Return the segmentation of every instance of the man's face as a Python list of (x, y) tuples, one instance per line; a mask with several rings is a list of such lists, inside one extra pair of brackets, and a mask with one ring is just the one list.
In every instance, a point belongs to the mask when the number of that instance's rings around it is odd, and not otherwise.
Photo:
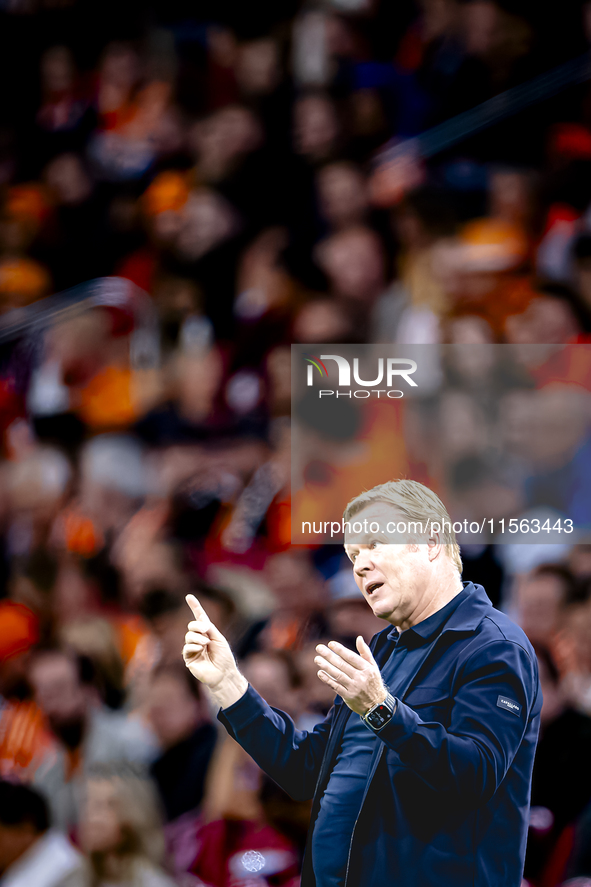
[(345, 550), (353, 565), (354, 578), (364, 597), (376, 616), (404, 630), (430, 615), (427, 611), (429, 594), (429, 584), (433, 569), (428, 544), (390, 543), (385, 528), (389, 522), (402, 520), (401, 516), (390, 504), (374, 502), (351, 519), (351, 523), (367, 520), (367, 526), (376, 522), (382, 529), (379, 533), (355, 534), (355, 542), (345, 542)]
[(36, 657), (31, 666), (30, 677), (38, 706), (42, 709), (53, 729), (59, 729), (63, 724), (67, 724), (84, 717), (87, 703), (87, 698), (78, 676), (75, 663), (67, 656), (59, 652), (49, 652)]

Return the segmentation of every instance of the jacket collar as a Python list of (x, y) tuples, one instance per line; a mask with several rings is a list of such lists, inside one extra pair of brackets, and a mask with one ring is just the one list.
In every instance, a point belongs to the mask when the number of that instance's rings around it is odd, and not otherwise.
[(489, 614), (492, 608), (492, 604), (485, 591), (483, 586), (469, 582), (463, 582), (464, 588), (468, 593), (464, 599), (450, 617), (442, 632), (450, 631), (467, 632), (474, 631), (485, 617)]
[[(469, 582), (463, 582), (464, 590), (467, 594), (463, 595), (463, 599), (452, 613), (442, 629), (441, 634), (449, 631), (462, 632), (471, 632), (475, 630), (492, 608), (492, 604), (485, 591), (483, 586)], [(393, 630), (392, 626), (388, 626), (378, 633), (372, 641), (372, 649), (375, 648), (376, 652), (382, 647), (388, 637)]]

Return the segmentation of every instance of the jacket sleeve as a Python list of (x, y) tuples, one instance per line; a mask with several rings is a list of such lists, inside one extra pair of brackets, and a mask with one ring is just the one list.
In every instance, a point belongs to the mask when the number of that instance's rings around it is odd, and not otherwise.
[(500, 640), (489, 643), (478, 650), (466, 661), (456, 682), (448, 728), (435, 721), (421, 720), (420, 713), (399, 700), (394, 716), (376, 735), (391, 749), (397, 752), (401, 763), (415, 772), (434, 790), (460, 793), (468, 802), (477, 805), (490, 799), (504, 778), (522, 742), (532, 710), (538, 711), (541, 706), (537, 668), (525, 649), (513, 641)]
[(268, 775), (295, 800), (307, 800), (313, 797), (328, 738), (337, 706), (333, 705), (324, 721), (314, 727), (312, 732), (297, 730), (291, 718), (285, 713), (269, 706), (249, 683), (247, 691), (235, 704), (219, 711), (218, 718), (230, 734)]

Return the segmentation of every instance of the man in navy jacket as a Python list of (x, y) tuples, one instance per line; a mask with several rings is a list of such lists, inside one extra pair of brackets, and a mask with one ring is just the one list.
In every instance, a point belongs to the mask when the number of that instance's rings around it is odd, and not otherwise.
[[(358, 586), (374, 613), (389, 624), (373, 638), (369, 648), (359, 636), (356, 653), (335, 642), (317, 647), (318, 676), (339, 694), (327, 718), (310, 733), (297, 730), (288, 715), (269, 706), (240, 674), (228, 645), (192, 595), (187, 598), (196, 619), (189, 624), (183, 655), (191, 672), (208, 687), (220, 708), (218, 718), (261, 767), (295, 799), (314, 798), (308, 846), (302, 872), (303, 887), (520, 887), (525, 852), (531, 777), (542, 703), (535, 653), (522, 631), (492, 606), (481, 586), (461, 582), (459, 550), (444, 505), (429, 489), (413, 481), (397, 481), (379, 486), (349, 502), (344, 517), (349, 522), (345, 545)], [(411, 527), (403, 544), (392, 544), (391, 523)]]

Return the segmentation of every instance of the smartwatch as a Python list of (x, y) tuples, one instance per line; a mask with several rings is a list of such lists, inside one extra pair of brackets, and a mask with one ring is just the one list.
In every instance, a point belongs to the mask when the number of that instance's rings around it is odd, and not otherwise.
[(397, 708), (397, 701), (388, 690), (386, 698), (383, 702), (379, 703), (371, 708), (366, 714), (362, 716), (362, 720), (373, 730), (377, 732), (383, 728), (392, 718)]

